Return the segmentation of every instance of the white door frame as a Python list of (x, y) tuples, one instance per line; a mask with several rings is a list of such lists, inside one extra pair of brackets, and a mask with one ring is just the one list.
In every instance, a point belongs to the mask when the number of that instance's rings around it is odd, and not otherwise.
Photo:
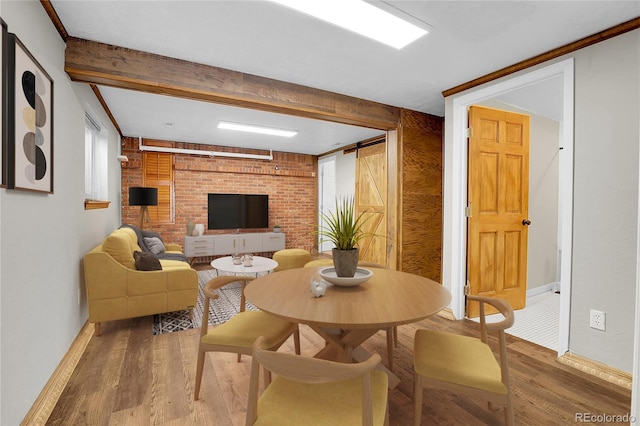
[(560, 124), (560, 138), (559, 145), (562, 149), (559, 161), (559, 196), (562, 201), (558, 219), (561, 244), (560, 271), (560, 287), (561, 291), (558, 352), (560, 356), (568, 351), (569, 336), (572, 244), (573, 194), (574, 104), (574, 64), (572, 58), (560, 62), (494, 83), (488, 83), (476, 89), (470, 89), (447, 99), (445, 116), (452, 118), (445, 121), (444, 165), (443, 252), (443, 284), (451, 291), (452, 299), (450, 308), (455, 318), (464, 318), (465, 308), (464, 285), (466, 281), (466, 250), (467, 222), (464, 209), (467, 205), (467, 148), (468, 106), (526, 86), (559, 76), (563, 77), (563, 120)]

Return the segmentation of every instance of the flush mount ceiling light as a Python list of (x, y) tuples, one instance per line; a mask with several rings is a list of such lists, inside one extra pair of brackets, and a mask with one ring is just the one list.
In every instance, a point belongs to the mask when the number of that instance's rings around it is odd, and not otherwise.
[(220, 129), (232, 130), (239, 131), (271, 135), (286, 137), (291, 137), (296, 135), (298, 133), (296, 131), (265, 127), (245, 124), (220, 121), (218, 125), (219, 130)]
[[(315, 1), (305, 0), (271, 0), (275, 2), (357, 33), (396, 48), (400, 49), (428, 33), (426, 29), (421, 28), (388, 12), (361, 0), (319, 0)], [(384, 6), (384, 2), (380, 2), (380, 6)]]

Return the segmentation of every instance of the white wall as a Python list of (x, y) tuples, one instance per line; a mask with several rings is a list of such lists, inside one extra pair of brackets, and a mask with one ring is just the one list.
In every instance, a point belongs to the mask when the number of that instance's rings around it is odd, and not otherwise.
[(529, 257), (532, 262), (528, 270), (528, 290), (559, 281), (558, 271), (558, 163), (559, 123), (541, 116), (531, 114), (531, 121), (530, 177), (529, 208), (529, 217), (532, 222), (529, 231)]
[(347, 196), (355, 196), (355, 180), (356, 156), (355, 151), (346, 155), (341, 152), (337, 152), (333, 154), (336, 158), (336, 196), (339, 198)]
[[(572, 283), (570, 351), (626, 371), (632, 371), (636, 271), (637, 257), (636, 244), (638, 236), (638, 157), (640, 102), (640, 29), (584, 49), (575, 55), (575, 133), (573, 279)], [(589, 309), (596, 309), (606, 312), (606, 333), (589, 328)]]
[(342, 151), (338, 151), (318, 158), (318, 162), (331, 158), (335, 158), (335, 186), (336, 198), (341, 198), (347, 196), (355, 196), (356, 153), (352, 152), (344, 155)]
[[(115, 157), (119, 152), (119, 137), (89, 87), (72, 83), (64, 72), (64, 44), (38, 1), (3, 1), (0, 14), (7, 24), (9, 31), (16, 34), (54, 81), (54, 194), (49, 195), (13, 190), (0, 189), (1, 216), (0, 221), (0, 322), (1, 326), (0, 347), (0, 385), (1, 399), (0, 425), (17, 425), (24, 417), (88, 318), (82, 275), (82, 256), (120, 223), (120, 166)], [(84, 112), (87, 104), (107, 127), (109, 134), (109, 199), (113, 204), (106, 210), (84, 211)]]

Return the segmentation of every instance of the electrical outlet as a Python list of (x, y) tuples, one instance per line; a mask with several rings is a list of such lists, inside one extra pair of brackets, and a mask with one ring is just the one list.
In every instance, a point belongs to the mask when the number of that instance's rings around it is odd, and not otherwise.
[(590, 327), (598, 330), (605, 331), (606, 327), (606, 313), (602, 311), (595, 310), (591, 309), (590, 312)]

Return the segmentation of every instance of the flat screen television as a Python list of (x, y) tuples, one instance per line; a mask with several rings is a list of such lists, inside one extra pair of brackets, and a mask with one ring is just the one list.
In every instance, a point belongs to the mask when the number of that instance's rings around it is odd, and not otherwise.
[(233, 229), (243, 229), (266, 228), (269, 226), (268, 195), (252, 194), (228, 194), (208, 193), (208, 229), (212, 230)]

